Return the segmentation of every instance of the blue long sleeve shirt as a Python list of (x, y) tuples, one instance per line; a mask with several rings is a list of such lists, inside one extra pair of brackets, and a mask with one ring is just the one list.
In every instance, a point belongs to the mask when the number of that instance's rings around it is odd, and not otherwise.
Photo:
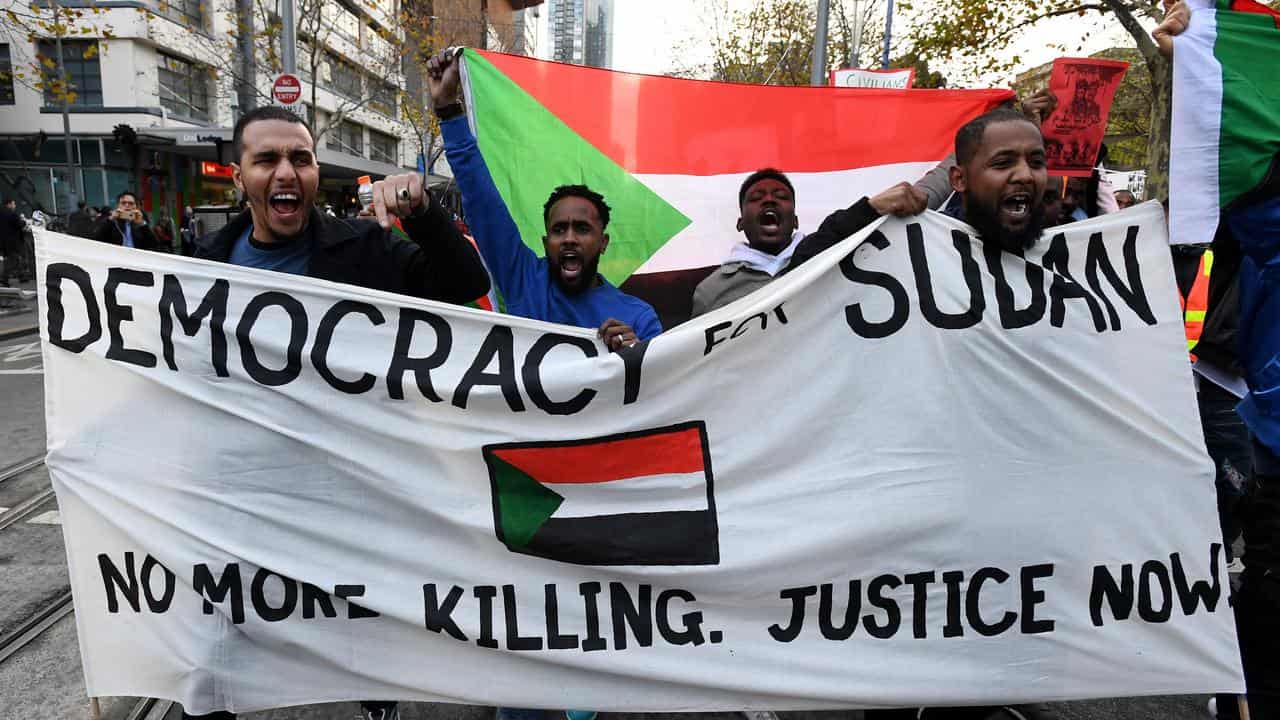
[(540, 257), (522, 241), (518, 228), (503, 200), (485, 164), (465, 116), (460, 116), (440, 123), (446, 154), (461, 193), (467, 223), (496, 286), (503, 296), (508, 314), (580, 327), (597, 328), (609, 317), (628, 323), (642, 341), (661, 334), (662, 327), (654, 309), (645, 301), (622, 292), (602, 277), (599, 284), (580, 293), (569, 294), (555, 281), (546, 258)]
[(1241, 317), (1237, 341), (1250, 391), (1237, 408), (1250, 430), (1275, 456), (1280, 457), (1280, 197), (1236, 210), (1228, 215), (1231, 231), (1240, 244), (1243, 255), (1240, 271), (1240, 291)]

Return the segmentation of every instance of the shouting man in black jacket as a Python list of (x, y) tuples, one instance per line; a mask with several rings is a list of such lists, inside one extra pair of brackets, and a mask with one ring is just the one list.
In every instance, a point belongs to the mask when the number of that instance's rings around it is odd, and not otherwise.
[[(250, 208), (218, 232), (197, 241), (196, 257), (318, 278), (422, 298), (455, 303), (469, 302), (489, 292), (489, 278), (475, 249), (454, 226), (448, 213), (433, 199), (416, 172), (388, 177), (374, 184), (376, 221), (342, 220), (322, 214), (314, 207), (320, 176), (313, 137), (305, 121), (284, 108), (264, 106), (247, 113), (236, 124), (233, 135), (234, 152), (233, 179)], [(399, 217), (411, 241), (391, 233), (392, 216)]]
[[(477, 252), (459, 231), (444, 208), (431, 197), (417, 173), (395, 175), (374, 183), (374, 214), (377, 220), (342, 220), (321, 213), (313, 206), (320, 182), (314, 139), (305, 121), (284, 108), (264, 106), (245, 114), (234, 127), (233, 140), (237, 162), (233, 163), (233, 180), (250, 207), (218, 232), (197, 241), (196, 257), (239, 265), (308, 276), (427, 299), (461, 304), (483, 296), (489, 289), (489, 278)], [(362, 717), (391, 720), (399, 716), (394, 702), (363, 701)], [(399, 217), (411, 241), (391, 233), (392, 216)], [(234, 714), (220, 712), (201, 717), (210, 720), (231, 720)]]

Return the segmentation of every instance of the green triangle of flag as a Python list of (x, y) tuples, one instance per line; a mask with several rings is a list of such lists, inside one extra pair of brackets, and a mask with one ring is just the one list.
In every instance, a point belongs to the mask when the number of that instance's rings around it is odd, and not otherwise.
[(466, 61), (472, 116), (475, 122), (478, 145), (502, 197), (518, 227), (524, 242), (541, 256), (544, 231), (543, 205), (555, 186), (583, 183), (604, 196), (611, 209), (611, 219), (606, 231), (610, 238), (608, 250), (600, 259), (600, 272), (611, 282), (618, 285), (692, 221), (565, 124), (559, 118), (482, 56), (468, 49)]
[(505, 544), (514, 547), (525, 547), (532, 539), (536, 531), (545, 523), (561, 504), (564, 498), (515, 467), (491, 454), (488, 459), (491, 465), (494, 481), (501, 535)]

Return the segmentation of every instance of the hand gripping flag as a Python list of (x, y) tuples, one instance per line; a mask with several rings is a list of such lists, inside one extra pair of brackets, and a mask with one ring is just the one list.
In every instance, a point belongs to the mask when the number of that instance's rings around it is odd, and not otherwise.
[(609, 251), (601, 258), (600, 271), (607, 279), (654, 305), (667, 328), (689, 317), (693, 287), (726, 257), (743, 235), (737, 230), (739, 185), (752, 171), (772, 165), (788, 174), (796, 187), (800, 230), (815, 229), (828, 214), (901, 181), (914, 181), (952, 151), (955, 132), (970, 119), (1013, 96), (1006, 90), (884, 90), (746, 85), (639, 75), (535, 60), (519, 56), (469, 50), (465, 54), (463, 83), (472, 124), (484, 160), (527, 245), (542, 253), (543, 205), (556, 185), (582, 183), (603, 194), (612, 208)]
[(1280, 13), (1252, 0), (1188, 0), (1193, 12), (1188, 29), (1175, 39), (1170, 175), (1170, 238), (1176, 244), (1212, 242), (1222, 209), (1260, 192), (1280, 192), (1280, 71)]
[(511, 551), (569, 563), (593, 565), (695, 565), (719, 563), (718, 536), (711, 465), (704, 423), (694, 422), (645, 431), (582, 440), (488, 445), (482, 450), (491, 480), (495, 526), (498, 537)]

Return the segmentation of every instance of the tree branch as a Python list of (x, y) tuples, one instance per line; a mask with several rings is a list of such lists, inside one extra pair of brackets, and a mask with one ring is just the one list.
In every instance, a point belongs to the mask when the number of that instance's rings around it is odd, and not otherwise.
[(1107, 8), (1098, 4), (1082, 4), (1077, 6), (1043, 13), (1015, 25), (1010, 28), (1011, 31), (1016, 31), (1037, 23), (1042, 20), (1054, 17), (1076, 14), (1091, 10), (1101, 12), (1105, 12)]
[(1131, 6), (1121, 0), (1102, 0), (1111, 11), (1115, 14), (1117, 19), (1133, 38), (1143, 57), (1149, 65), (1155, 63), (1160, 56), (1157, 46), (1146, 30), (1132, 12)]

